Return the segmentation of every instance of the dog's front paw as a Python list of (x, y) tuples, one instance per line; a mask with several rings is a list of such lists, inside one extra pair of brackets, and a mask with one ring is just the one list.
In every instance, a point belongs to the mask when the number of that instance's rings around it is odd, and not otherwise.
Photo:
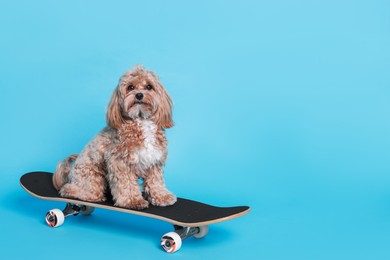
[(149, 207), (149, 202), (141, 197), (142, 198), (133, 198), (129, 200), (123, 201), (116, 201), (115, 206), (117, 206), (132, 209), (144, 209)]
[(173, 194), (169, 192), (159, 192), (161, 193), (156, 193), (151, 196), (149, 195), (148, 199), (152, 205), (159, 206), (168, 206), (172, 205), (177, 201), (177, 197)]
[(149, 203), (146, 199), (145, 201), (142, 197), (142, 199), (138, 199), (131, 202), (131, 204), (130, 208), (135, 209), (144, 209), (149, 207)]

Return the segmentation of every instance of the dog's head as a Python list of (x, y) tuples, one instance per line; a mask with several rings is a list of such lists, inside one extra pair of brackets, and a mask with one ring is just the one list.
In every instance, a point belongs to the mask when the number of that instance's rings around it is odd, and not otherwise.
[(134, 69), (128, 71), (120, 78), (119, 83), (113, 94), (108, 106), (106, 118), (107, 120), (107, 124), (111, 127), (117, 129), (128, 120), (133, 120), (138, 118), (143, 119), (152, 119), (160, 128), (169, 128), (173, 126), (172, 115), (172, 102), (170, 97), (156, 74), (150, 71), (146, 70), (138, 64)]

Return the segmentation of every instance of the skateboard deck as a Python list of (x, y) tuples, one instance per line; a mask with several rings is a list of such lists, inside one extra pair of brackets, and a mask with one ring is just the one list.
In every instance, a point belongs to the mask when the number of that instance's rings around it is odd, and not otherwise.
[(168, 252), (175, 252), (181, 247), (182, 241), (188, 237), (193, 236), (199, 238), (205, 236), (208, 230), (207, 226), (213, 224), (233, 219), (247, 214), (251, 209), (247, 206), (225, 207), (218, 207), (187, 199), (182, 198), (178, 198), (174, 205), (166, 207), (160, 207), (151, 205), (147, 208), (142, 210), (122, 208), (114, 205), (113, 201), (108, 195), (106, 201), (102, 202), (91, 202), (70, 198), (61, 197), (56, 189), (52, 186), (52, 178), (53, 174), (48, 172), (31, 172), (23, 175), (20, 179), (21, 186), (30, 194), (35, 197), (45, 200), (59, 201), (67, 203), (65, 210), (53, 209), (46, 214), (46, 221), (49, 226), (58, 226), (62, 224), (66, 216), (80, 214), (88, 215), (92, 212), (94, 208), (101, 208), (123, 212), (157, 219), (168, 222), (174, 225), (176, 231), (165, 234), (162, 238), (161, 243), (164, 249)]

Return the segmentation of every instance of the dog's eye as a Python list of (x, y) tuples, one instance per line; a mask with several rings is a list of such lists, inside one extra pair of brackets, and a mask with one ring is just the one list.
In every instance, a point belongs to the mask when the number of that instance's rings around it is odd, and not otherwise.
[(134, 90), (134, 84), (133, 86), (132, 84), (128, 86), (128, 91), (130, 91)]
[(146, 86), (147, 91), (148, 90), (152, 90), (153, 88), (153, 86), (149, 84)]

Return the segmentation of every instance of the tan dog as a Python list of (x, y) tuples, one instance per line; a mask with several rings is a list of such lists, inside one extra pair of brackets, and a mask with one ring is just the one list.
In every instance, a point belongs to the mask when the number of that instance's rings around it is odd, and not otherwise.
[[(140, 209), (148, 207), (149, 203), (158, 206), (167, 206), (176, 203), (176, 196), (169, 192), (165, 186), (163, 175), (163, 169), (167, 156), (167, 142), (164, 130), (173, 126), (172, 115), (172, 102), (168, 94), (156, 75), (139, 65), (133, 70), (127, 71), (120, 79), (119, 83), (112, 96), (107, 113), (107, 126), (85, 147), (79, 155), (73, 155), (59, 163), (53, 177), (53, 184), (62, 196), (89, 201), (106, 201), (106, 188), (109, 186), (115, 205), (128, 208)], [(147, 196), (147, 201), (142, 195), (141, 187), (138, 182), (139, 178), (143, 179), (143, 189)]]

